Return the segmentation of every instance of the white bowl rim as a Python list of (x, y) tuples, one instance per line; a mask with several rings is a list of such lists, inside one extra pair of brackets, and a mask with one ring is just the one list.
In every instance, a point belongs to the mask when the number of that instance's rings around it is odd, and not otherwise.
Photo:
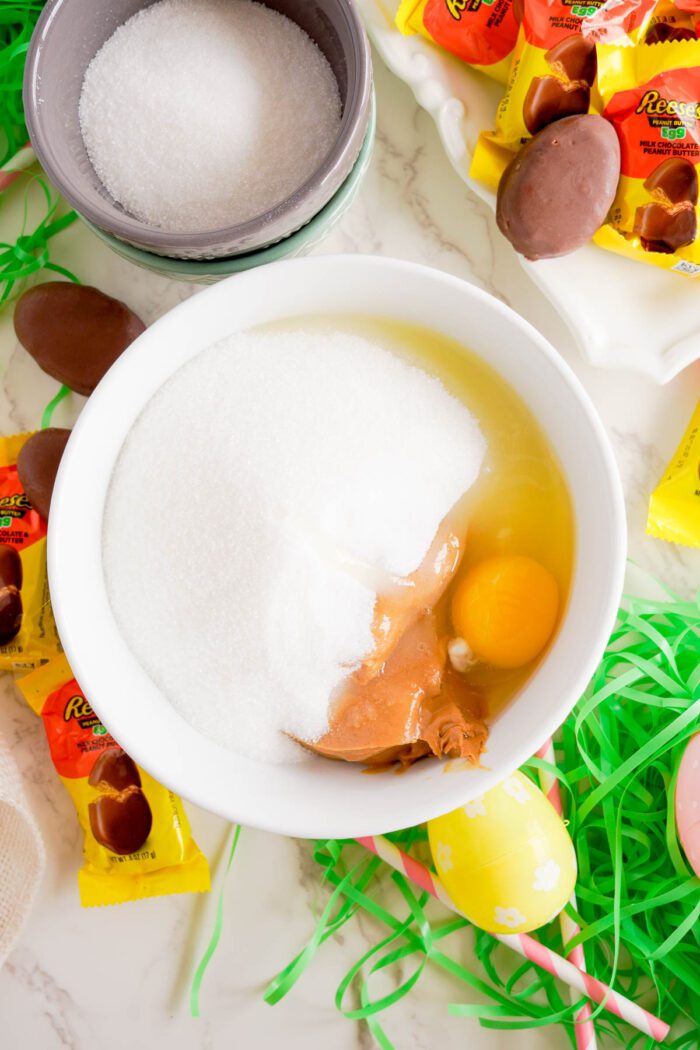
[[(513, 310), (483, 290), (449, 274), (419, 264), (374, 256), (321, 256), (284, 260), (233, 276), (186, 299), (145, 331), (116, 363), (86, 403), (67, 446), (54, 488), (48, 543), (49, 578), (56, 621), (72, 670), (106, 727), (138, 764), (182, 797), (229, 820), (266, 830), (306, 838), (348, 838), (381, 833), (428, 820), (483, 793), (530, 758), (563, 722), (588, 683), (600, 659), (616, 619), (623, 582), (626, 547), (625, 508), (618, 471), (605, 429), (579, 380), (547, 340)], [(410, 814), (394, 804), (389, 815), (378, 805), (361, 815), (333, 812), (318, 794), (313, 796), (324, 811), (321, 816), (313, 805), (302, 813), (274, 795), (248, 797), (240, 770), (234, 799), (221, 794), (223, 755), (232, 767), (251, 768), (260, 765), (224, 750), (192, 729), (169, 704), (126, 647), (110, 612), (101, 562), (101, 541), (104, 500), (115, 459), (133, 420), (151, 397), (150, 376), (158, 363), (163, 374), (152, 390), (208, 343), (172, 356), (173, 346), (167, 337), (221, 311), (225, 313), (245, 300), (246, 290), (262, 281), (271, 300), (275, 283), (296, 278), (313, 284), (314, 272), (352, 278), (361, 271), (369, 280), (419, 278), (428, 297), (431, 284), (462, 298), (465, 307), (497, 314), (539, 353), (543, 371), (558, 378), (580, 408), (593, 449), (603, 468), (600, 483), (608, 511), (605, 558), (607, 579), (583, 653), (567, 679), (566, 696), (556, 697), (544, 717), (522, 734), (499, 769), (480, 769), (478, 789), (458, 775), (442, 778), (439, 803), (425, 795), (412, 799)], [(532, 678), (538, 678), (560, 646), (556, 640)], [(335, 766), (348, 766), (314, 757), (305, 768)], [(104, 419), (117, 413), (120, 427), (104, 427)], [(129, 686), (150, 700), (139, 708)], [(423, 772), (439, 765), (435, 759), (418, 763)], [(96, 472), (95, 456), (102, 451), (106, 459)], [(163, 716), (168, 722), (166, 735), (161, 732)], [(236, 331), (235, 315), (226, 330)], [(524, 697), (531, 688), (531, 678), (523, 691)], [(318, 314), (329, 312), (319, 303)]]

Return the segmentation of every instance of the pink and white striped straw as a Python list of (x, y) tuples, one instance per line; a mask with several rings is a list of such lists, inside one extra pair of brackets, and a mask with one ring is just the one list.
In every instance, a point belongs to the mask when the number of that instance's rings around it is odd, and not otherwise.
[[(664, 1042), (670, 1027), (661, 1020), (601, 982), (581, 970), (574, 964), (551, 950), (527, 934), (494, 935), (496, 939), (597, 1003), (603, 1003), (605, 1009), (658, 1042)], [(355, 840), (360, 844), (382, 859), (441, 902), (450, 910), (458, 914), (463, 914), (454, 904), (442, 883), (429, 869), (382, 836), (368, 836)]]
[[(590, 1002), (586, 1002), (576, 1016), (575, 1035), (577, 1050), (597, 1050), (597, 1041)], [(541, 789), (562, 819), (564, 815), (559, 780), (547, 770), (537, 769)], [(564, 946), (579, 933), (580, 929), (575, 921), (563, 911), (558, 915)], [(583, 945), (576, 945), (565, 957), (580, 970), (586, 972), (586, 965)], [(556, 767), (556, 758), (552, 739), (550, 737), (535, 754), (535, 755)], [(576, 897), (573, 893), (570, 901), (576, 909)], [(572, 998), (576, 998), (576, 994), (572, 989)]]
[(17, 151), (6, 163), (0, 171), (0, 193), (6, 189), (21, 176), (22, 172), (32, 165), (36, 161), (36, 157), (30, 144), (26, 144)]

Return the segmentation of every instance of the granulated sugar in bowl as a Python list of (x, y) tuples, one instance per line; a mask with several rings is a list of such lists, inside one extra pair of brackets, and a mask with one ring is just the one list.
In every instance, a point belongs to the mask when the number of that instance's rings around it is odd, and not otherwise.
[(150, 253), (173, 259), (199, 261), (248, 255), (290, 237), (318, 215), (346, 184), (368, 135), (372, 95), (372, 70), (368, 40), (354, 0), (91, 0), (45, 0), (26, 58), (23, 96), (28, 132), (37, 157), (51, 182), (88, 222), (113, 238)]
[(303, 30), (283, 14), (253, 0), (161, 0), (131, 17), (108, 39), (86, 69), (79, 105), (80, 123), (89, 158), (107, 191), (127, 212), (153, 226), (173, 231), (203, 231), (239, 224), (264, 213), (281, 203), (311, 176), (330, 151), (340, 128), (341, 104), (337, 83), (326, 57)]
[[(290, 260), (234, 277), (193, 296), (150, 327), (116, 363), (87, 403), (68, 443), (54, 490), (49, 538), (49, 575), (57, 624), (74, 674), (107, 727), (141, 766), (180, 795), (231, 820), (299, 837), (351, 837), (404, 827), (438, 815), (486, 791), (527, 759), (569, 714), (600, 658), (616, 616), (624, 568), (626, 524), (619, 480), (604, 429), (576, 378), (542, 336), (491, 296), (444, 273), (392, 260), (351, 256)], [(297, 750), (290, 758), (268, 748), (280, 726), (315, 737), (323, 714), (322, 693), (378, 641), (368, 622), (374, 596), (420, 561), (437, 522), (456, 494), (465, 492), (475, 526), (462, 531), (465, 565), (496, 545), (507, 551), (508, 534), (499, 532), (499, 514), (520, 484), (520, 472), (491, 485), (493, 516), (478, 520), (472, 498), (494, 467), (500, 417), (510, 427), (512, 404), (552, 451), (541, 478), (561, 477), (576, 545), (562, 548), (555, 530), (545, 546), (525, 527), (521, 553), (542, 558), (559, 583), (563, 604), (551, 643), (490, 718), (481, 763), (423, 757), (402, 774), (364, 775), (363, 760), (338, 761)], [(442, 348), (439, 368), (461, 384), (457, 404), (423, 364), (415, 377), (409, 365), (357, 340), (365, 319), (420, 333), (412, 345), (421, 361), (432, 341)], [(476, 391), (463, 379), (489, 371), (497, 397), (484, 412), (465, 411)], [(173, 443), (173, 456), (159, 454), (158, 433)], [(256, 722), (267, 742), (254, 757)], [(534, 502), (538, 530), (552, 529)], [(143, 594), (160, 576), (163, 595)], [(175, 427), (166, 407), (178, 405)]]
[[(405, 578), (420, 566), (445, 515), (477, 479), (486, 445), (472, 414), (435, 379), (360, 336), (327, 328), (302, 328), (289, 331), (236, 334), (201, 354), (176, 373), (144, 410), (121, 452), (105, 510), (104, 565), (110, 600), (120, 629), (135, 655), (185, 718), (201, 732), (234, 751), (266, 761), (304, 761), (307, 754), (288, 736), (315, 741), (328, 729), (330, 696), (373, 649), (372, 624), (377, 593), (390, 577)], [(192, 586), (191, 551), (198, 550), (199, 572), (212, 586)], [(130, 528), (134, 506), (142, 507), (139, 530)]]

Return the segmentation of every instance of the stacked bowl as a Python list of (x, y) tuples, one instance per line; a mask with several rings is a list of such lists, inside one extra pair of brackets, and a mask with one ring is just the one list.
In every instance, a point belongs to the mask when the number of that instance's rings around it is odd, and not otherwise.
[[(84, 74), (93, 57), (120, 26), (155, 0), (49, 0), (41, 14), (28, 54), (24, 86), (24, 105), (31, 142), (47, 176), (93, 231), (114, 250), (135, 263), (166, 275), (207, 283), (274, 260), (301, 255), (319, 243), (352, 202), (370, 162), (375, 125), (375, 113), (369, 45), (353, 0), (265, 0), (265, 4), (294, 21), (315, 43), (327, 59), (339, 88), (342, 115), (334, 146), (311, 176), (275, 207), (235, 226), (194, 232), (171, 231), (150, 225), (131, 215), (111, 197), (96, 174), (85, 147), (79, 117), (79, 103)], [(233, 105), (235, 100), (221, 98), (222, 105)]]

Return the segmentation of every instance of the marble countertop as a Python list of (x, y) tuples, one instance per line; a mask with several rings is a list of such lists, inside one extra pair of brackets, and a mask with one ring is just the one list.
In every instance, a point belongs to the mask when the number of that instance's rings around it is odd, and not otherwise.
[[(378, 934), (359, 922), (324, 947), (289, 997), (272, 1009), (262, 1002), (262, 988), (304, 945), (312, 929), (311, 907), (319, 883), (309, 844), (244, 830), (227, 888), (223, 940), (205, 981), (200, 1020), (189, 1018), (186, 994), (193, 964), (212, 919), (215, 896), (162, 898), (113, 908), (80, 910), (75, 877), (81, 861), (81, 837), (71, 803), (51, 765), (41, 725), (22, 703), (11, 679), (0, 680), (0, 733), (9, 739), (46, 841), (48, 865), (38, 902), (18, 944), (0, 973), (1, 1045), (24, 1050), (143, 1050), (160, 1044), (174, 1050), (270, 1047), (283, 1044), (291, 1050), (370, 1048), (374, 1042), (363, 1024), (344, 1019), (333, 1007), (336, 986), (347, 970)], [(373, 165), (353, 207), (319, 251), (326, 253), (366, 252), (410, 259), (449, 271), (496, 294), (536, 325), (560, 351), (587, 387), (612, 438), (626, 493), (632, 559), (684, 594), (700, 585), (700, 552), (661, 543), (643, 535), (647, 500), (680, 437), (700, 393), (700, 364), (661, 388), (638, 376), (595, 370), (580, 359), (568, 330), (522, 271), (512, 250), (497, 232), (491, 213), (464, 188), (444, 157), (430, 119), (417, 106), (409, 90), (377, 63), (378, 135)], [(462, 988), (444, 977), (426, 973), (407, 999), (387, 1013), (384, 1026), (398, 1050), (436, 1050), (469, 1046), (475, 1050), (563, 1050), (569, 1043), (561, 1030), (505, 1033), (482, 1030), (474, 1021), (447, 1017), (447, 1003), (461, 999)], [(146, 274), (114, 256), (78, 223), (62, 235), (55, 255), (84, 279), (129, 302), (149, 323), (194, 289)], [(0, 364), (4, 377), (0, 424), (7, 433), (38, 426), (41, 409), (56, 387), (17, 346), (8, 317), (0, 317)], [(189, 807), (194, 835), (219, 871), (229, 828), (219, 818)], [(55, 422), (69, 422), (81, 405), (78, 397), (60, 407)], [(458, 946), (468, 958), (469, 944)]]

